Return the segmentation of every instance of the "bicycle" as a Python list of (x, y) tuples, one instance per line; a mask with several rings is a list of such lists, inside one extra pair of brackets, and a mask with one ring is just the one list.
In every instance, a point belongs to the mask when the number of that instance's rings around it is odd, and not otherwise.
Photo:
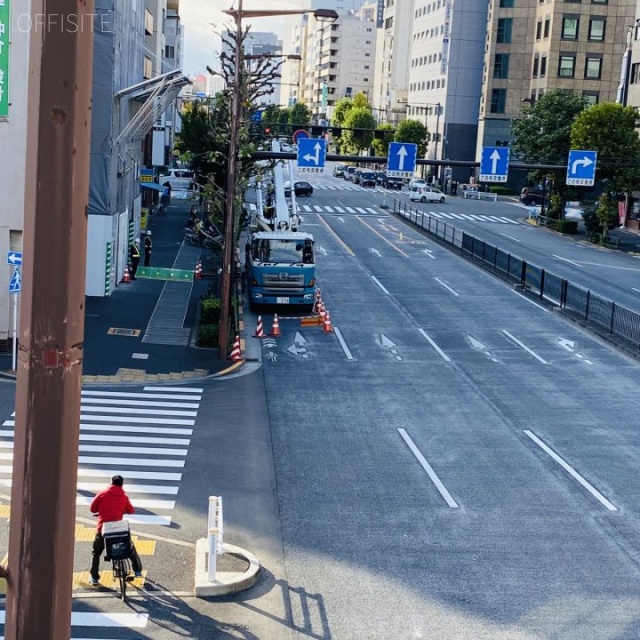
[(134, 580), (130, 558), (132, 554), (132, 544), (128, 521), (123, 520), (115, 522), (105, 522), (103, 525), (103, 536), (105, 543), (106, 554), (105, 561), (111, 561), (114, 580), (118, 582), (120, 597), (123, 602), (126, 602), (126, 591), (127, 583)]

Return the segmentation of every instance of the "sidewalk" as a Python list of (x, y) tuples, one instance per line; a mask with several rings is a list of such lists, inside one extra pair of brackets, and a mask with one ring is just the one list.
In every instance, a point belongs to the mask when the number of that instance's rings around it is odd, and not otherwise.
[(218, 359), (218, 349), (204, 349), (195, 347), (199, 299), (217, 284), (218, 257), (210, 250), (182, 244), (183, 232), (191, 205), (190, 201), (173, 199), (166, 214), (154, 214), (149, 220), (148, 228), (152, 233), (153, 247), (150, 267), (194, 269), (198, 259), (202, 260), (203, 271), (208, 277), (190, 282), (172, 282), (139, 278), (127, 284), (120, 283), (109, 298), (90, 297), (86, 299), (83, 381), (100, 383), (177, 381), (207, 376), (228, 368), (233, 363)]

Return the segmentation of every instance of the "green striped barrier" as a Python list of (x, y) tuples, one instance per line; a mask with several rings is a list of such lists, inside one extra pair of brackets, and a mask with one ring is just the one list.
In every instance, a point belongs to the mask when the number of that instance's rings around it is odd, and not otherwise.
[(180, 281), (191, 282), (194, 278), (194, 271), (190, 270), (166, 268), (152, 267), (138, 267), (136, 275), (137, 278), (175, 281)]

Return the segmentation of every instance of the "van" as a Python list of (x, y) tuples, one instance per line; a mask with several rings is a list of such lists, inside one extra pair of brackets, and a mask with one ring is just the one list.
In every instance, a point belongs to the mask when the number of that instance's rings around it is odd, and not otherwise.
[(444, 193), (437, 188), (427, 185), (420, 186), (413, 186), (410, 190), (410, 201), (419, 201), (423, 203), (428, 202), (438, 202), (442, 203), (446, 202), (446, 197)]
[(193, 171), (184, 169), (171, 168), (169, 174), (159, 176), (159, 185), (170, 185), (172, 190), (186, 190), (192, 188), (195, 180)]

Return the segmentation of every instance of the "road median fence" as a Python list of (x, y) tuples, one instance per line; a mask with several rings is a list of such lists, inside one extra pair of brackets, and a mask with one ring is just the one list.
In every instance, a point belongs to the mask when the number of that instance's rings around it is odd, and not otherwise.
[(521, 258), (501, 249), (454, 226), (398, 200), (394, 200), (393, 209), (394, 214), (408, 221), (439, 241), (514, 283), (599, 330), (617, 338), (637, 350), (640, 349), (640, 315), (612, 301), (597, 295)]

